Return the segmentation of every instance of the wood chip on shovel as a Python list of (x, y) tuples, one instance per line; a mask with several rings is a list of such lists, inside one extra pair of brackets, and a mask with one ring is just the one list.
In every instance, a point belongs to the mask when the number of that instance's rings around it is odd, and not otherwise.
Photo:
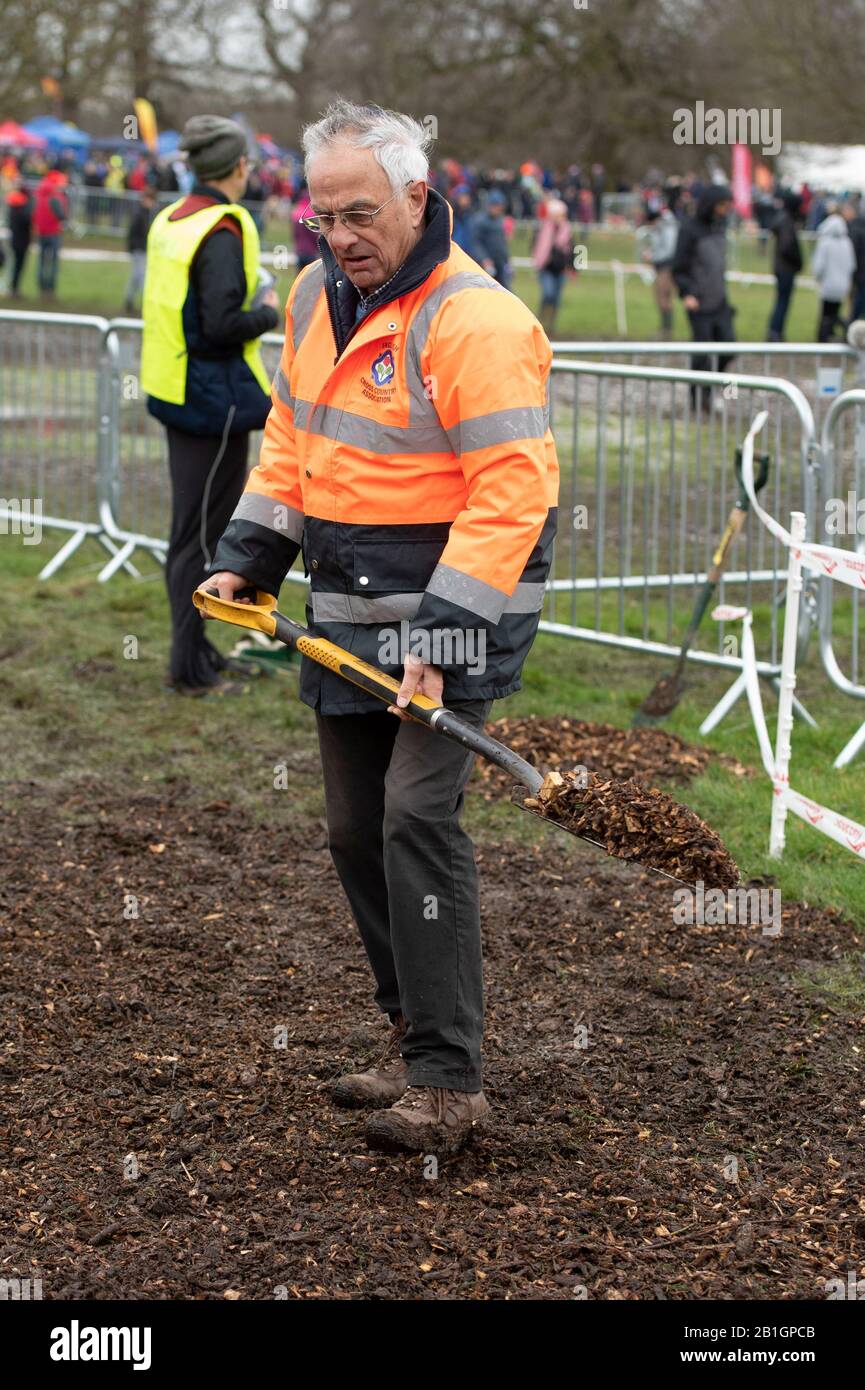
[(609, 855), (659, 871), (690, 885), (702, 881), (706, 887), (731, 888), (740, 882), (739, 870), (717, 834), (690, 809), (657, 789), (647, 787), (634, 779), (609, 780), (590, 772), (548, 772), (536, 796), (519, 797), (521, 805), (579, 836), (600, 843)]

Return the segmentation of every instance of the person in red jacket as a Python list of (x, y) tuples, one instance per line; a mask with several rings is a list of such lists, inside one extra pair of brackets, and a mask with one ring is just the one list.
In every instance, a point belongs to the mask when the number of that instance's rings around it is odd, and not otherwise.
[(62, 170), (54, 168), (46, 173), (36, 189), (33, 228), (39, 242), (38, 286), (42, 294), (55, 295), (61, 239), (68, 217), (68, 200), (65, 191), (67, 180)]

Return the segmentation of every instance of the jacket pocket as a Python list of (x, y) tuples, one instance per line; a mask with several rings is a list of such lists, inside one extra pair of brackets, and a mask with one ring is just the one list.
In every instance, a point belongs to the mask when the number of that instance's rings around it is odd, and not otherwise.
[(445, 545), (445, 540), (377, 540), (353, 543), (353, 590), (360, 594), (391, 592), (405, 593), (422, 591), (426, 588)]

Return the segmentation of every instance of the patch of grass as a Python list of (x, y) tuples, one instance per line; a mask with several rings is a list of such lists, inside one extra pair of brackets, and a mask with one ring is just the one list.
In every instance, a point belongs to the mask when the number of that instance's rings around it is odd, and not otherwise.
[(842, 1012), (859, 1017), (865, 1015), (865, 953), (851, 953), (836, 962), (821, 966), (810, 973), (798, 975), (794, 982), (802, 992), (813, 997), (816, 1002)]

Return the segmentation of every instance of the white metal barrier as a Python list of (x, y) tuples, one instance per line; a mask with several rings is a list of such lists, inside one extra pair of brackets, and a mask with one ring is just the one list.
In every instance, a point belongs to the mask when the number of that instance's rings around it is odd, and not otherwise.
[[(743, 473), (754, 513), (788, 551), (787, 593), (781, 680), (775, 750), (769, 739), (758, 683), (749, 611), (736, 609), (735, 616), (743, 619), (743, 647), (749, 703), (759, 742), (764, 768), (773, 785), (773, 797), (770, 836), (770, 855), (780, 858), (784, 851), (786, 817), (791, 811), (806, 823), (865, 860), (865, 827), (856, 821), (803, 795), (791, 786), (790, 775), (797, 648), (796, 635), (798, 601), (802, 587), (802, 568), (858, 589), (865, 580), (865, 559), (849, 551), (805, 539), (805, 519), (802, 513), (792, 512), (790, 531), (786, 531), (760, 504), (753, 487), (753, 452), (755, 439), (766, 422), (763, 412), (753, 422), (743, 446)], [(728, 610), (723, 616), (729, 618), (735, 615)]]
[[(557, 442), (561, 471), (558, 536), (540, 630), (656, 655), (677, 655), (690, 611), (739, 488), (735, 472), (736, 441), (743, 435), (743, 421), (764, 406), (772, 419), (770, 489), (774, 506), (801, 506), (813, 516), (814, 424), (810, 405), (798, 388), (784, 379), (554, 359), (551, 392), (551, 421)], [(776, 681), (780, 668), (779, 615), (785, 570), (784, 549), (749, 522), (718, 591), (722, 602), (764, 603), (767, 652), (760, 672)], [(720, 629), (714, 651), (695, 643), (688, 657), (694, 661), (742, 672), (742, 663)], [(702, 412), (703, 392), (712, 392), (712, 410)]]
[(825, 409), (847, 388), (865, 386), (865, 352), (846, 344), (723, 342), (643, 341), (626, 342), (590, 341), (558, 341), (553, 344), (555, 358), (578, 357), (584, 359), (620, 360), (630, 365), (669, 366), (691, 357), (706, 357), (710, 368), (717, 371), (727, 358), (735, 372), (772, 377), (780, 376), (798, 386), (811, 404), (815, 417), (819, 421)]
[[(821, 462), (819, 495), (816, 500), (818, 519), (817, 534), (829, 545), (837, 545), (839, 536), (850, 536), (850, 554), (865, 559), (865, 389), (850, 390), (833, 402), (823, 423), (820, 446)], [(831, 578), (824, 575), (819, 580), (819, 621), (821, 656), (828, 675), (839, 690), (857, 699), (865, 699), (865, 649), (865, 582), (849, 597), (852, 605), (850, 632), (840, 636), (833, 618), (836, 591)], [(843, 750), (835, 766), (845, 766), (861, 743), (851, 751)]]

